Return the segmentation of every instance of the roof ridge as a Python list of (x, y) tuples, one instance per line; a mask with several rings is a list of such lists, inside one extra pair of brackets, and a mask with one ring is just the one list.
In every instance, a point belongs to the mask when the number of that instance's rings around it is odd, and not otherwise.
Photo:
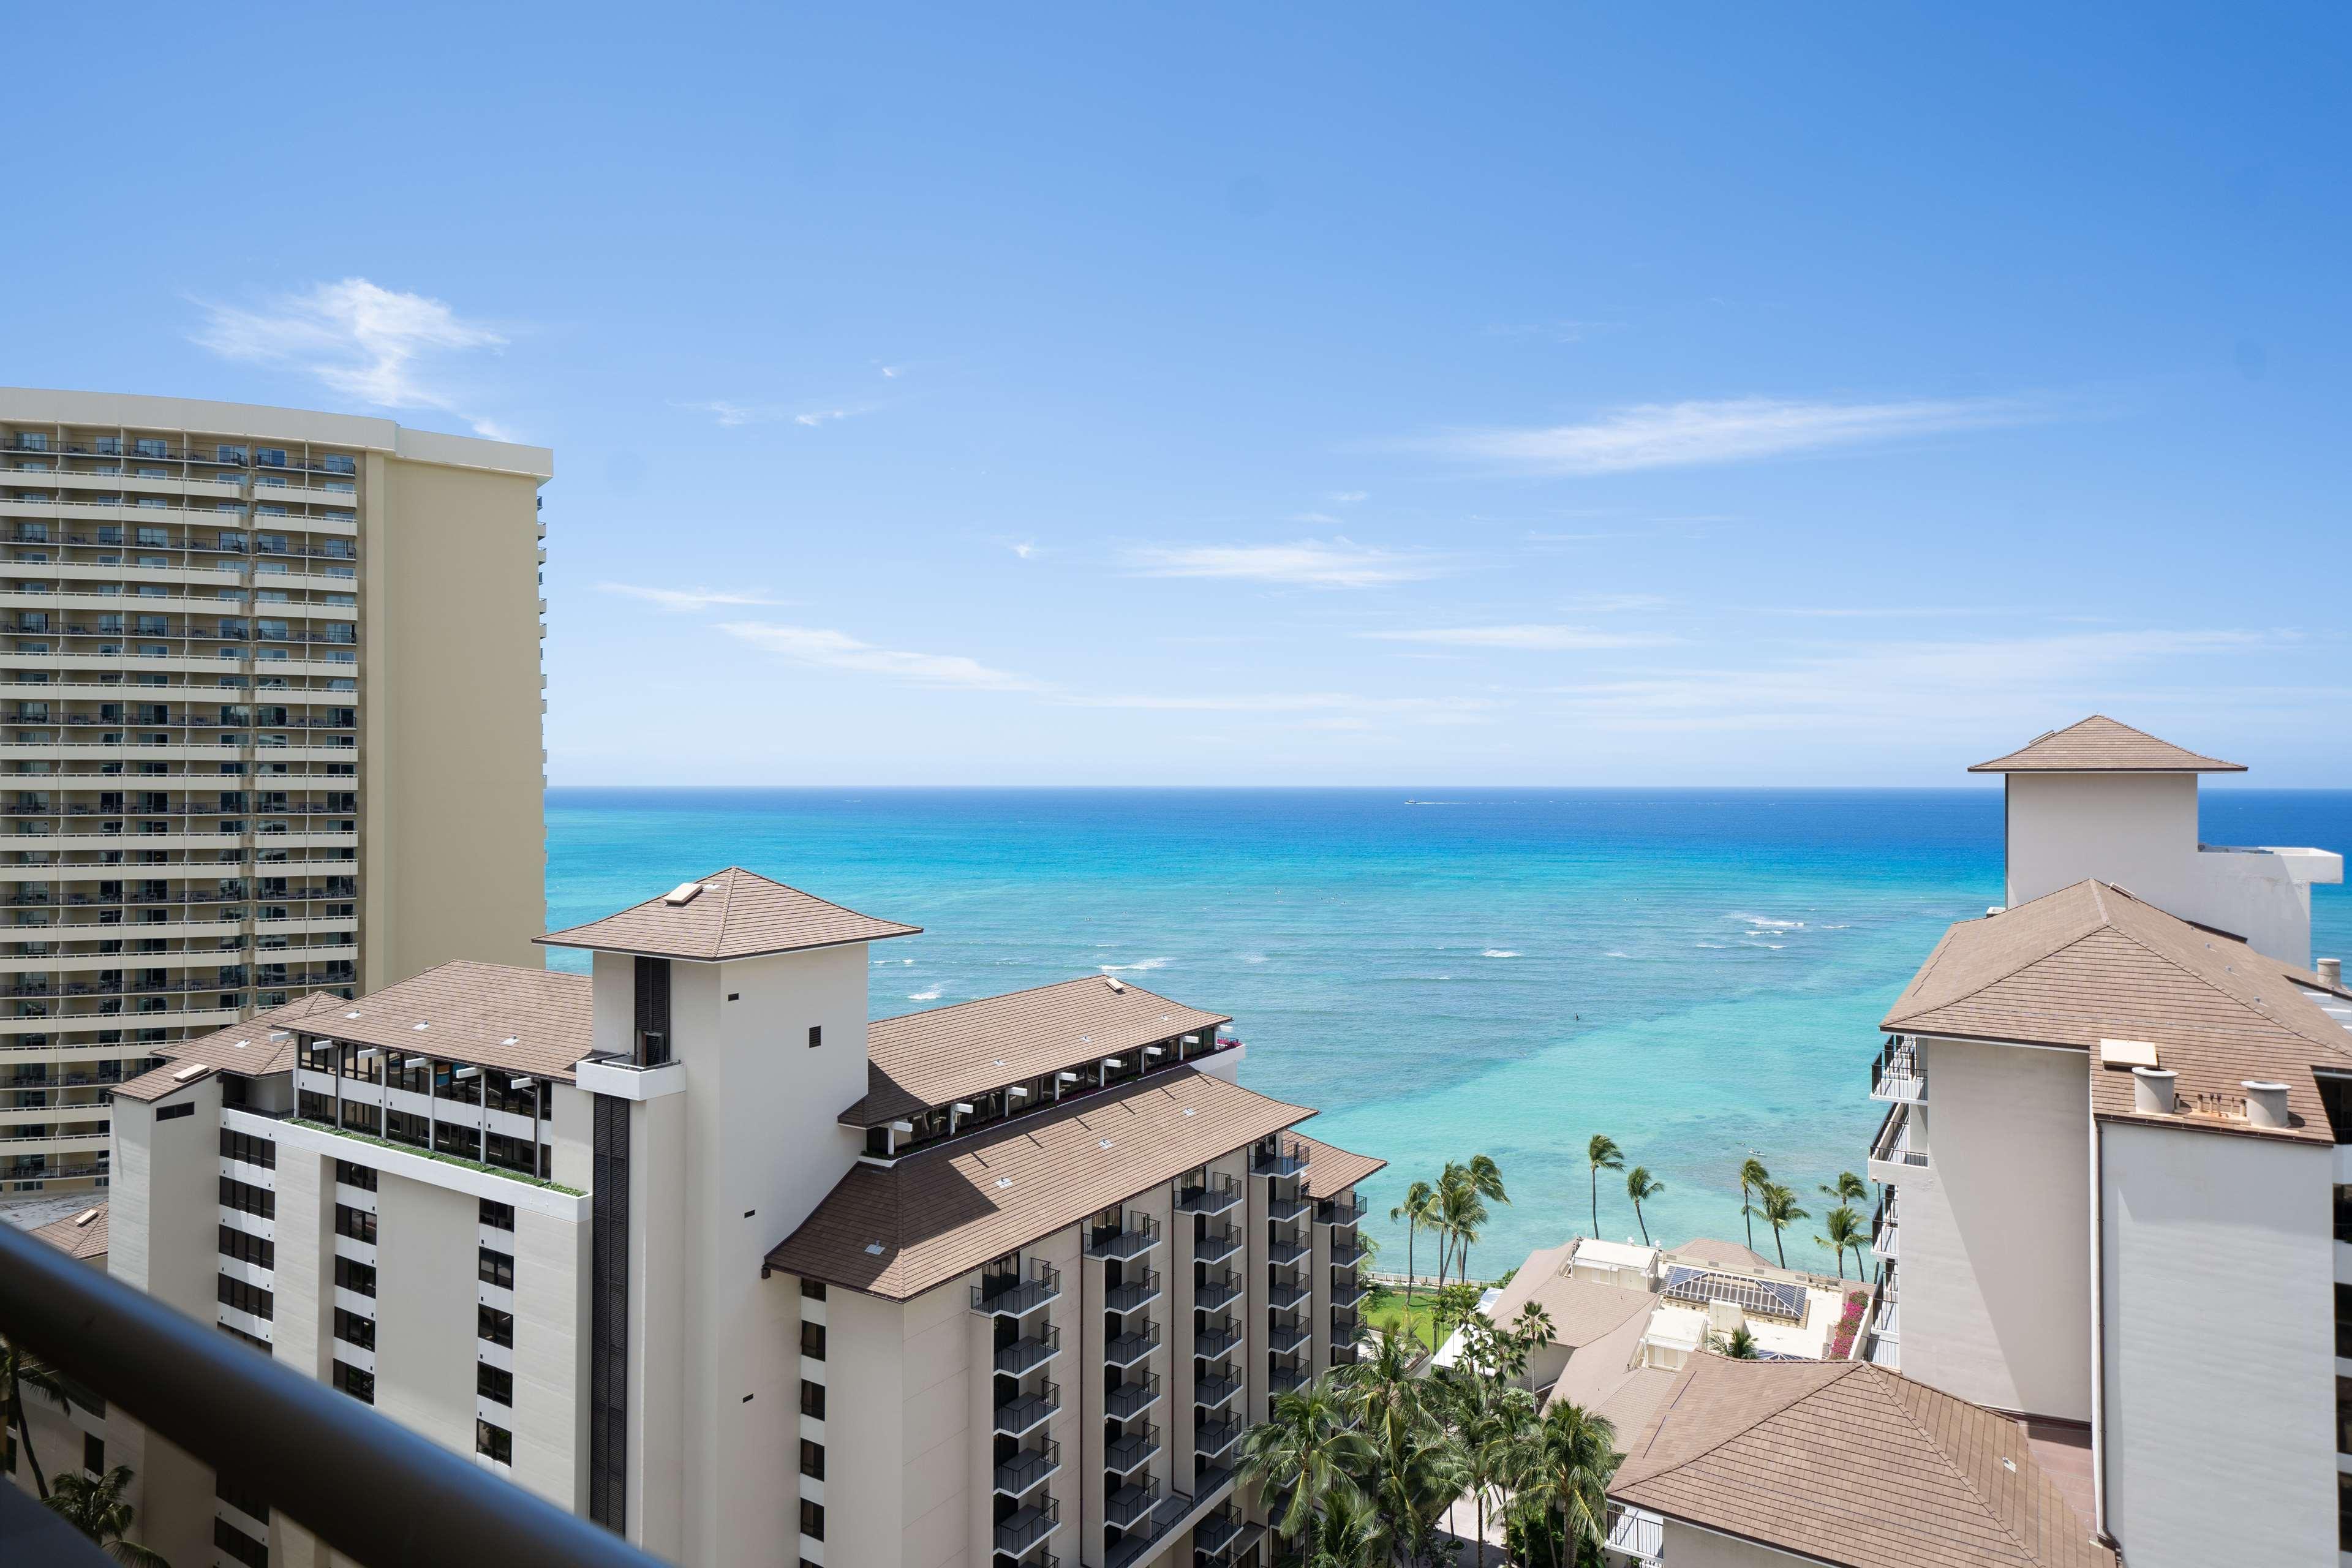
[[(1937, 1003), (1931, 1007), (1916, 1009), (1914, 1013), (1934, 1012), (1956, 1005), (2014, 978), (2033, 967), (2063, 953), (2103, 930), (2120, 930), (2101, 902), (2099, 921), (2074, 934), (2063, 942), (2032, 953), (2030, 957), (1990, 977), (1979, 984)], [(1887, 1021), (1894, 1021), (1897, 1016), (1890, 1014)]]
[[(1950, 1473), (1956, 1476), (2001, 1534), (2014, 1542), (2028, 1563), (2045, 1562), (2043, 1555), (2012, 1530), (1999, 1510), (1976, 1485), (1973, 1479), (1926, 1426), (1892, 1388), (1881, 1390), (1886, 1396), (1886, 1400), (1913, 1428)], [(1951, 1398), (1924, 1384), (1919, 1384), (1868, 1363), (1856, 1363), (1856, 1368), (1867, 1366), (1874, 1373), (1915, 1385), (1927, 1394)], [(2018, 1472), (2022, 1484), (2024, 1471), (2021, 1468)], [(2030, 1447), (2026, 1458), (2032, 1462)]]
[[(1081, 974), (1003, 993), (996, 993), (872, 1020), (871, 1024), (895, 1023), (930, 1016), (938, 1013), (1054, 990), (1061, 987), (1112, 978), (1099, 973), (1092, 974)], [(1120, 984), (1125, 990), (1202, 1012), (1209, 1010), (1192, 1006), (1133, 983), (1121, 981)]]
[[(1866, 1363), (1851, 1362), (1839, 1368), (1834, 1374), (1795, 1394), (1759, 1415), (1756, 1418), (1724, 1435), (1720, 1439), (1632, 1484), (1639, 1485), (1655, 1480), (1658, 1477), (1685, 1468), (1821, 1392), (1843, 1382)], [(1684, 1394), (1696, 1383), (1697, 1371), (1707, 1363), (1703, 1359), (1711, 1352), (1703, 1352), (1692, 1362), (1690, 1376), (1667, 1407), (1670, 1415)], [(1652, 1431), (1650, 1446), (1654, 1446), (1666, 1423), (1663, 1415)], [(1786, 1364), (1759, 1363), (1756, 1365)]]
[(713, 951), (724, 949), (728, 924), (731, 914), (732, 895), (740, 878), (747, 874), (741, 867), (730, 867), (722, 873), (721, 901)]
[[(2275, 1017), (2223, 987), (2206, 975), (2111, 920), (2107, 927), (2147, 953), (2189, 977), (2208, 990), (2233, 1003), (2236, 1006), (2305, 1042), (2338, 1051), (2344, 1050), (2324, 1037), (2308, 1034), (2285, 1017)], [(2292, 979), (2282, 973), (2282, 979), (2292, 984)], [(2256, 952), (2249, 944), (2248, 952)], [(2158, 909), (2158, 914), (2169, 914)]]

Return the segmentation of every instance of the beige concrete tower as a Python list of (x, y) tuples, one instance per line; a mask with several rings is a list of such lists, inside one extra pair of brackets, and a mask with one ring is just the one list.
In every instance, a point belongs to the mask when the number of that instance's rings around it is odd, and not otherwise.
[(552, 472), (546, 449), (404, 429), (386, 419), (152, 397), (0, 388), (0, 1194), (102, 1185), (107, 1178), (109, 1087), (143, 1070), (155, 1045), (203, 1033), (321, 987), (354, 995), (457, 956), (532, 965), (544, 920), (539, 487)]

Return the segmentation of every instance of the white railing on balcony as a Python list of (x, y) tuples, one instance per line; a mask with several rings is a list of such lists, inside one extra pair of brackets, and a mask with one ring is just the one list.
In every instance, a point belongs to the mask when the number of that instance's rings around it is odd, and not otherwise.
[(1612, 1508), (1609, 1517), (1608, 1548), (1646, 1565), (1660, 1563), (1663, 1552), (1663, 1521), (1660, 1516), (1634, 1509)]
[(1924, 1063), (1916, 1038), (1906, 1036), (1892, 1037), (1872, 1067), (1871, 1098), (1889, 1101), (1919, 1101), (1927, 1097), (1927, 1082)]

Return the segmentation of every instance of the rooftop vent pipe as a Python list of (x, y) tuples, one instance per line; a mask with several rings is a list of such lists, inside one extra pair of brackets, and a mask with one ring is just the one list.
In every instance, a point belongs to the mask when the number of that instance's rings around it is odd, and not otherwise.
[(2249, 1122), (2254, 1127), (2284, 1129), (2289, 1126), (2287, 1101), (2288, 1086), (2284, 1083), (2243, 1079), (2242, 1086), (2246, 1093), (2246, 1112)]
[(2174, 1084), (2178, 1075), (2174, 1070), (2149, 1067), (2136, 1067), (2132, 1068), (2135, 1083), (2135, 1110), (2140, 1113), (2169, 1116), (2176, 1112)]
[(2316, 972), (2319, 979), (2329, 987), (2341, 990), (2342, 986), (2342, 962), (2340, 958), (2322, 958), (2317, 962)]

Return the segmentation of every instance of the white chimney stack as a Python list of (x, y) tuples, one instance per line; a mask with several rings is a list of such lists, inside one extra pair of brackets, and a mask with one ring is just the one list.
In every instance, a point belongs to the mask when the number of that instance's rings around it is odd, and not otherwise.
[(2178, 1075), (2173, 1070), (2149, 1067), (2136, 1067), (2132, 1069), (2135, 1082), (2135, 1110), (2142, 1114), (2173, 1115), (2176, 1108), (2174, 1086)]
[(2316, 972), (2319, 979), (2329, 987), (2341, 990), (2342, 984), (2342, 962), (2340, 958), (2331, 957), (2317, 960)]
[(2242, 1086), (2246, 1093), (2246, 1112), (2249, 1122), (2254, 1127), (2284, 1129), (2289, 1126), (2287, 1101), (2288, 1086), (2284, 1083), (2243, 1079)]

